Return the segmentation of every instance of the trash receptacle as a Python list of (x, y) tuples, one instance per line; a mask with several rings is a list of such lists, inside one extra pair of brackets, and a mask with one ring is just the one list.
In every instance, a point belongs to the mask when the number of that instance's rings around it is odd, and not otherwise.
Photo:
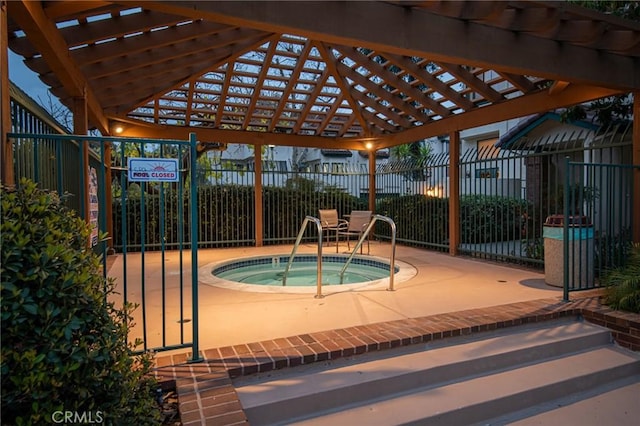
[[(593, 257), (594, 250), (593, 241), (593, 226), (587, 216), (569, 216), (568, 220), (569, 230), (568, 235), (569, 247), (568, 260), (567, 264), (569, 269), (569, 288), (586, 288), (592, 286), (594, 278), (593, 267), (594, 262)], [(564, 277), (564, 231), (565, 215), (550, 215), (546, 220), (543, 228), (544, 246), (544, 260), (545, 282), (552, 286), (563, 287)]]

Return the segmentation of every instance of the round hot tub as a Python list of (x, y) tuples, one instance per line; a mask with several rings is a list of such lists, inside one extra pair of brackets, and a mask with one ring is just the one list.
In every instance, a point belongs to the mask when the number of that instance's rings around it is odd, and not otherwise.
[[(210, 264), (200, 269), (199, 278), (201, 282), (214, 286), (244, 291), (265, 292), (300, 293), (315, 292), (317, 283), (317, 255), (296, 255), (287, 274), (286, 285), (283, 285), (284, 274), (290, 255), (275, 255), (251, 257)], [(341, 277), (341, 272), (348, 259), (348, 255), (322, 255), (322, 283), (323, 291), (340, 291), (363, 288), (388, 286), (391, 267), (387, 260), (370, 256), (354, 256)], [(408, 279), (416, 274), (415, 268), (403, 262), (396, 261), (394, 272), (394, 282), (398, 283)]]

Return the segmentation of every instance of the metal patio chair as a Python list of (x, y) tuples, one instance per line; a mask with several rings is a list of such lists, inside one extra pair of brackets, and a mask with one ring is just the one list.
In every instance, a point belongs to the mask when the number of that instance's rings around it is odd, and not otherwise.
[(330, 237), (329, 232), (335, 232), (336, 252), (337, 254), (338, 250), (338, 244), (339, 232), (347, 229), (348, 223), (347, 221), (338, 217), (338, 213), (336, 209), (320, 209), (319, 214), (323, 232), (327, 231), (327, 236), (329, 240)]
[[(353, 210), (350, 215), (347, 228), (338, 230), (338, 236), (345, 236), (347, 241), (348, 248), (350, 251), (350, 239), (355, 236), (359, 240), (371, 221), (372, 211), (365, 211)], [(370, 243), (369, 236), (367, 236), (367, 246), (368, 250), (367, 254), (370, 254)], [(363, 248), (361, 245), (360, 249), (363, 254)]]

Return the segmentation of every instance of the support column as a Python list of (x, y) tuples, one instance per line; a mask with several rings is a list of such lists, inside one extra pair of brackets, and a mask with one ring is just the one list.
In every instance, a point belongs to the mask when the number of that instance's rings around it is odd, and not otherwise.
[(458, 130), (450, 133), (449, 152), (450, 161), (449, 168), (449, 251), (450, 255), (454, 256), (458, 254), (458, 247), (460, 243), (460, 170), (459, 164), (460, 162), (460, 139)]
[[(90, 179), (89, 168), (89, 142), (86, 140), (78, 141), (79, 145), (80, 143), (82, 171), (81, 169), (82, 177), (82, 202), (84, 214), (84, 218), (87, 223), (91, 222), (90, 211), (89, 180)], [(73, 105), (74, 135), (87, 135), (88, 131), (88, 113), (86, 96), (81, 97), (77, 97), (73, 99)]]
[(8, 185), (12, 185), (15, 183), (13, 161), (13, 146), (7, 135), (11, 130), (11, 118), (8, 57), (8, 42), (6, 36), (8, 32), (7, 13), (7, 1), (0, 1), (0, 103), (0, 179), (3, 184)]
[(112, 146), (110, 142), (106, 142), (105, 145), (104, 159), (105, 163), (103, 166), (105, 167), (105, 188), (103, 189), (105, 192), (105, 212), (104, 212), (106, 219), (106, 231), (109, 237), (107, 241), (108, 252), (113, 254), (114, 250), (113, 247), (114, 241), (112, 209), (112, 197), (113, 197), (111, 184), (112, 180), (111, 158), (112, 156)]
[[(636, 243), (640, 243), (640, 168), (635, 167), (633, 171), (633, 206), (632, 223), (633, 241)], [(640, 90), (633, 93), (634, 100), (633, 107), (633, 115), (634, 119), (632, 141), (633, 157), (632, 161), (635, 166), (640, 166)]]
[(254, 144), (254, 174), (255, 172), (254, 181), (255, 181), (254, 185), (255, 191), (254, 195), (255, 211), (254, 224), (255, 222), (255, 243), (256, 247), (263, 247), (263, 198), (262, 173), (262, 144)]
[(375, 213), (376, 187), (375, 173), (376, 169), (376, 151), (371, 149), (368, 153), (368, 179), (369, 187), (368, 202), (369, 210)]

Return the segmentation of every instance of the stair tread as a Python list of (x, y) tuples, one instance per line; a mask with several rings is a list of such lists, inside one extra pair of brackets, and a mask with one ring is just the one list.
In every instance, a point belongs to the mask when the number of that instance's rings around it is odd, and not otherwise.
[(595, 370), (604, 371), (625, 365), (636, 364), (636, 374), (640, 372), (640, 362), (638, 358), (622, 352), (613, 347), (601, 347), (590, 351), (519, 368), (426, 390), (417, 390), (409, 394), (393, 395), (384, 400), (346, 409), (307, 420), (300, 420), (297, 424), (319, 425), (328, 424), (355, 424), (380, 425), (409, 423), (430, 417), (435, 418), (428, 424), (437, 424), (437, 416), (447, 412), (519, 394), (522, 404), (531, 405), (542, 401), (527, 401), (528, 396), (521, 394), (529, 390), (562, 382), (591, 373)]
[(529, 330), (497, 335), (452, 345), (431, 348), (427, 345), (422, 351), (388, 358), (376, 359), (365, 362), (328, 368), (317, 365), (307, 369), (269, 373), (269, 377), (239, 380), (235, 382), (236, 390), (246, 410), (252, 407), (324, 392), (330, 392), (336, 389), (388, 379), (395, 376), (410, 374), (420, 371), (495, 355), (510, 353), (517, 350), (531, 351), (527, 356), (534, 357), (539, 350), (541, 357), (550, 355), (543, 349), (536, 349), (545, 345), (570, 339), (579, 339), (588, 336), (596, 336), (596, 340), (606, 345), (609, 341), (609, 330), (586, 323), (574, 321), (566, 324), (533, 328)]
[(572, 424), (587, 426), (616, 425), (616, 426), (637, 425), (640, 417), (640, 375), (634, 375), (618, 381), (584, 391), (549, 403), (531, 407), (517, 413), (511, 413), (504, 417), (483, 422), (482, 426), (498, 425), (525, 426), (567, 424), (569, 419)]

